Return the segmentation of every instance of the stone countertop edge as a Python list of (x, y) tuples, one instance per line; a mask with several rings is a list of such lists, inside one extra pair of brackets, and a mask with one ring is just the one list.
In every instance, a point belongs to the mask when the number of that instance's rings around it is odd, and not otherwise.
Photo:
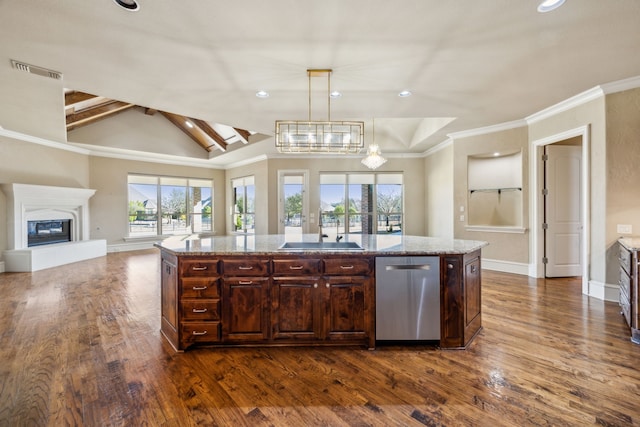
[(256, 255), (268, 256), (279, 255), (373, 255), (377, 256), (388, 255), (457, 255), (470, 253), (487, 246), (488, 242), (483, 241), (400, 235), (346, 235), (344, 241), (349, 242), (355, 242), (362, 246), (363, 250), (343, 249), (280, 249), (281, 245), (288, 241), (317, 242), (318, 238), (317, 234), (297, 235), (295, 239), (286, 240), (284, 235), (229, 235), (200, 237), (196, 235), (188, 236), (176, 236), (154, 243), (154, 246), (167, 251), (176, 255), (209, 256), (214, 254), (219, 256)]
[(618, 242), (622, 244), (625, 248), (631, 251), (635, 251), (640, 250), (640, 237), (624, 237), (626, 238), (622, 238), (618, 239)]

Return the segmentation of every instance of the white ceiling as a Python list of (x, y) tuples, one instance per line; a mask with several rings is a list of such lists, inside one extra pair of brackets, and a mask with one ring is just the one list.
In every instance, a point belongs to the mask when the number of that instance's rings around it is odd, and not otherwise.
[[(332, 120), (376, 120), (376, 139), (385, 154), (420, 154), (445, 140), (450, 133), (518, 120), (595, 86), (640, 75), (640, 0), (569, 0), (557, 11), (541, 14), (536, 11), (538, 0), (413, 0), (321, 0), (279, 0), (207, 1), (139, 0), (140, 10), (132, 13), (116, 5), (113, 0), (0, 0), (0, 66), (10, 66), (9, 58), (62, 72), (64, 87), (273, 136), (274, 120), (308, 118), (308, 68), (332, 68), (331, 87), (344, 95), (331, 103)], [(229, 153), (226, 162), (257, 153), (250, 146)], [(272, 138), (257, 144), (263, 154), (275, 153)], [(271, 97), (261, 100), (254, 95), (259, 90), (267, 90)], [(402, 99), (396, 94), (406, 88), (413, 96)], [(327, 96), (314, 88), (313, 98)]]

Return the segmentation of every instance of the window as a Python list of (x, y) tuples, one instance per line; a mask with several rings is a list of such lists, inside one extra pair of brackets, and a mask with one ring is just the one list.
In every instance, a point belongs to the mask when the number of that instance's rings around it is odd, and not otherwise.
[(240, 233), (255, 233), (255, 190), (254, 177), (252, 176), (232, 180), (234, 212), (233, 213), (233, 230)]
[(140, 175), (128, 175), (128, 209), (129, 237), (135, 237), (213, 232), (212, 211), (212, 190), (213, 182), (210, 180)]
[(331, 238), (345, 233), (370, 234), (401, 233), (403, 215), (402, 211), (403, 201), (402, 175), (382, 173), (378, 174), (338, 174), (328, 173), (320, 175), (320, 207), (322, 218), (323, 232)]

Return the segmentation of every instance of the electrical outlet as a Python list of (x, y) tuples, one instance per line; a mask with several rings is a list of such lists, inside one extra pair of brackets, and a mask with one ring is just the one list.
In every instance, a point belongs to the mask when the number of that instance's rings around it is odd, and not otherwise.
[(617, 233), (622, 234), (632, 234), (632, 225), (626, 224), (617, 224)]
[(465, 218), (465, 217), (464, 215), (460, 215), (459, 217), (459, 221), (464, 222)]

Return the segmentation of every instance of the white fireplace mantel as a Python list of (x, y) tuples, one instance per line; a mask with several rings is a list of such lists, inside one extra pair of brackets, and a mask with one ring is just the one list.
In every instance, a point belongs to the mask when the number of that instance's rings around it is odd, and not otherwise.
[[(95, 194), (96, 190), (91, 189), (34, 185), (13, 183), (0, 185), (7, 198), (7, 218), (8, 250), (4, 252), (7, 271), (32, 271), (104, 255), (106, 254), (106, 240), (90, 240), (89, 207), (89, 199)], [(71, 242), (28, 248), (28, 231), (27, 222), (31, 220), (46, 220), (49, 219), (71, 219)]]

